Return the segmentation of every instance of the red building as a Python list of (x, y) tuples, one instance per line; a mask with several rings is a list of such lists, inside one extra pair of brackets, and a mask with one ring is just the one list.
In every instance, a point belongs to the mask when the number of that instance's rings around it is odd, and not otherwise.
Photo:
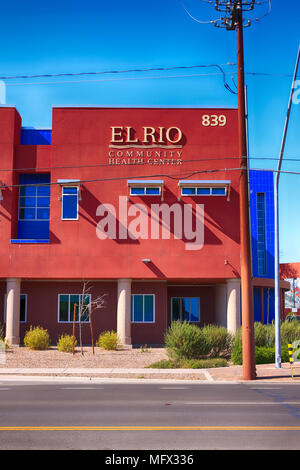
[[(239, 183), (236, 109), (127, 109), (97, 108), (53, 108), (52, 143), (31, 144), (31, 140), (21, 143), (21, 118), (15, 108), (3, 106), (0, 110), (1, 188), (0, 215), (0, 322), (6, 321), (6, 337), (17, 345), (31, 325), (39, 325), (48, 329), (53, 343), (63, 333), (72, 333), (74, 303), (88, 303), (105, 294), (105, 308), (93, 311), (93, 327), (95, 336), (105, 330), (117, 330), (124, 344), (161, 344), (167, 327), (172, 320), (185, 319), (199, 325), (216, 322), (234, 332), (240, 324), (240, 246), (239, 223)], [(90, 343), (89, 318), (87, 314), (82, 320), (84, 343)], [(89, 296), (82, 296), (84, 280), (89, 282)]]

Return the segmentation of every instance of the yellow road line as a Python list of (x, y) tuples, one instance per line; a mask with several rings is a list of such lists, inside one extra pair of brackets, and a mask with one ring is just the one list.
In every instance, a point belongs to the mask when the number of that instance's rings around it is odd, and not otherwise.
[(300, 426), (0, 426), (0, 431), (300, 431)]

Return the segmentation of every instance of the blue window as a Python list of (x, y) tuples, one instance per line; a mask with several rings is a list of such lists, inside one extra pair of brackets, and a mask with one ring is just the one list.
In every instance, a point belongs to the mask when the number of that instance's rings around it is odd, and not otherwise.
[(200, 322), (200, 297), (174, 297), (171, 301), (171, 317), (172, 321), (179, 321), (184, 322), (182, 321), (193, 322)]
[(18, 229), (18, 239), (48, 239), (49, 237), (50, 200), (50, 174), (21, 174), (19, 177), (20, 188), (19, 193)]
[(197, 195), (210, 195), (210, 188), (203, 188), (199, 187), (198, 189), (197, 187)]
[(258, 274), (263, 275), (266, 273), (266, 241), (265, 218), (265, 193), (257, 193), (256, 207), (257, 225), (257, 254), (258, 270)]
[(191, 187), (182, 187), (181, 190), (181, 195), (184, 196), (190, 196), (194, 195), (201, 196), (226, 196), (226, 187), (193, 187), (189, 186)]
[(155, 311), (154, 313), (155, 298), (154, 294), (135, 294), (131, 296), (131, 322), (135, 322), (152, 323), (155, 321)]
[(78, 187), (68, 186), (64, 186), (62, 189), (62, 219), (65, 220), (78, 220)]
[(225, 196), (226, 194), (226, 188), (222, 187), (220, 188), (212, 188), (212, 195), (220, 195)]
[(152, 195), (159, 196), (161, 193), (161, 188), (159, 187), (151, 187), (143, 186), (145, 187), (139, 186), (134, 186), (130, 187), (130, 195), (134, 196), (135, 195)]
[(192, 187), (183, 187), (181, 191), (181, 194), (184, 195), (195, 195), (196, 193), (196, 188)]
[(74, 310), (75, 312), (75, 322), (79, 322), (79, 310), (81, 313), (81, 322), (89, 322), (89, 305), (91, 301), (91, 297), (89, 293), (84, 295), (80, 294), (59, 294), (58, 309), (58, 322), (74, 322)]

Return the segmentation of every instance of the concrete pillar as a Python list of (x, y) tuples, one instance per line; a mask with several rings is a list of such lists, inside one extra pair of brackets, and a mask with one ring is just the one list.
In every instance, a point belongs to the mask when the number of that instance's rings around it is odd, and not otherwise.
[(11, 345), (19, 345), (20, 341), (20, 332), (19, 334), (20, 326), (20, 288), (21, 280), (16, 278), (7, 279), (7, 285), (6, 308), (6, 338)]
[(226, 284), (217, 284), (215, 287), (215, 321), (218, 326), (221, 326), (226, 327), (227, 325), (227, 288)]
[(131, 345), (131, 279), (118, 279), (118, 293), (117, 316), (117, 332), (123, 345)]
[(241, 316), (241, 307), (240, 298), (241, 300), (240, 291), (240, 285), (241, 287), (240, 279), (228, 279), (227, 282), (227, 330), (234, 334), (235, 334), (238, 328), (240, 327), (241, 323), (240, 314)]

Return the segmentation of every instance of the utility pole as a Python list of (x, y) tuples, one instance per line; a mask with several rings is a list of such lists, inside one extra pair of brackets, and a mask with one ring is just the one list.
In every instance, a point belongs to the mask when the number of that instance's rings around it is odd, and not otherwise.
[[(243, 380), (255, 380), (256, 374), (254, 332), (253, 293), (250, 231), (249, 208), (248, 173), (247, 141), (246, 120), (246, 105), (244, 71), (243, 25), (244, 20), (243, 15), (243, 11), (248, 11), (253, 10), (255, 1), (237, 0), (215, 0), (215, 9), (226, 14), (215, 22), (215, 26), (237, 31), (237, 67), (238, 89), (238, 144), (240, 163), (240, 212), (241, 278), (242, 318), (243, 369)], [(250, 26), (249, 21), (246, 26)]]

